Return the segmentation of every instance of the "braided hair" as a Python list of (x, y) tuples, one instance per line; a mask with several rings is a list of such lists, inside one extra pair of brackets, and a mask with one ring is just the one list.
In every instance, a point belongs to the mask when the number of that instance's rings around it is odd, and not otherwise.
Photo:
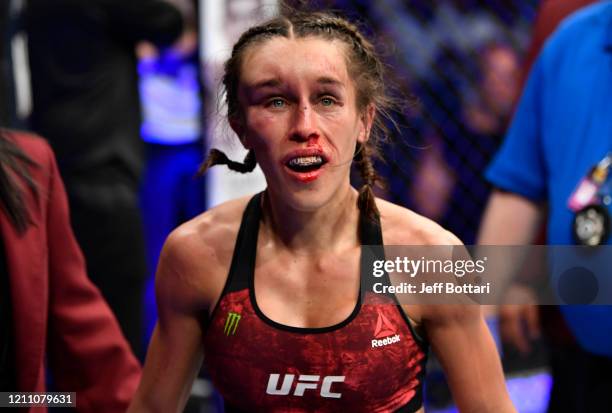
[[(229, 119), (237, 119), (242, 115), (238, 97), (238, 91), (242, 62), (246, 50), (251, 46), (276, 37), (294, 38), (319, 37), (329, 40), (339, 40), (347, 46), (347, 66), (349, 74), (356, 87), (356, 102), (358, 111), (363, 112), (369, 105), (373, 105), (376, 111), (368, 140), (364, 143), (358, 143), (354, 157), (364, 184), (359, 190), (358, 207), (370, 217), (379, 215), (372, 188), (380, 180), (373, 166), (373, 159), (379, 157), (378, 142), (387, 135), (386, 120), (393, 122), (390, 113), (395, 107), (395, 102), (387, 96), (385, 84), (385, 68), (372, 43), (362, 35), (357, 26), (341, 17), (321, 12), (312, 12), (286, 11), (283, 15), (251, 28), (243, 33), (233, 48), (231, 55), (224, 67), (223, 85), (225, 90)], [(242, 163), (230, 160), (219, 150), (213, 148), (198, 172), (203, 173), (210, 167), (220, 164), (226, 165), (232, 170), (243, 173), (252, 171), (256, 165), (255, 155), (251, 150)]]

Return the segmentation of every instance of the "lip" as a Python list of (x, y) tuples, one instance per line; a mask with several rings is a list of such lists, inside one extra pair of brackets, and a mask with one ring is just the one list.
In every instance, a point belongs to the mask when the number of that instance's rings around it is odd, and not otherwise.
[(293, 178), (303, 183), (307, 183), (311, 182), (315, 180), (320, 176), (324, 169), (325, 165), (316, 170), (307, 172), (297, 172), (292, 170), (285, 165), (283, 165), (287, 173)]
[(288, 162), (293, 158), (297, 157), (318, 156), (322, 157), (325, 163), (329, 161), (329, 156), (327, 156), (322, 148), (318, 146), (312, 147), (296, 149), (286, 154), (281, 160), (284, 166)]
[[(321, 147), (310, 147), (308, 148), (297, 149), (288, 153), (282, 158), (281, 162), (284, 169), (291, 177), (302, 183), (308, 183), (317, 179), (321, 174), (329, 162), (329, 158), (325, 153)], [(317, 170), (306, 172), (297, 172), (289, 168), (287, 164), (292, 158), (299, 157), (305, 157), (307, 156), (319, 156), (324, 160), (324, 164)]]

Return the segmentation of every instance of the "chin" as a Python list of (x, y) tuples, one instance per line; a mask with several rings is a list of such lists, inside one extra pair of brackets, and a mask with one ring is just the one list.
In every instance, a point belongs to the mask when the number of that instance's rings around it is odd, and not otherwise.
[(333, 196), (333, 191), (318, 189), (313, 189), (311, 190), (306, 189), (298, 191), (292, 192), (287, 191), (287, 200), (290, 207), (298, 211), (305, 212), (313, 212), (325, 207), (329, 203)]
[(275, 200), (291, 209), (302, 212), (313, 212), (325, 207), (328, 205), (337, 193), (337, 187), (329, 184), (322, 185), (323, 182), (313, 182), (309, 184), (300, 184), (290, 183), (289, 185), (277, 186), (281, 190), (272, 191)]

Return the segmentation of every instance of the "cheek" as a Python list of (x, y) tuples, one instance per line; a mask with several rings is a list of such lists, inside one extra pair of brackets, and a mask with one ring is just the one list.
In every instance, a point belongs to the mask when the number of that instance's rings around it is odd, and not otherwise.
[(246, 143), (249, 148), (254, 150), (261, 167), (265, 170), (267, 165), (279, 156), (276, 152), (279, 148), (284, 136), (284, 129), (282, 124), (279, 120), (278, 116), (272, 116), (259, 113), (252, 113), (247, 116), (246, 123), (247, 128), (246, 135)]
[(278, 117), (260, 113), (254, 111), (254, 113), (250, 113), (247, 117), (246, 126), (247, 124), (247, 136), (253, 146), (260, 147), (266, 147), (270, 146), (282, 136), (283, 130), (282, 125), (279, 121)]

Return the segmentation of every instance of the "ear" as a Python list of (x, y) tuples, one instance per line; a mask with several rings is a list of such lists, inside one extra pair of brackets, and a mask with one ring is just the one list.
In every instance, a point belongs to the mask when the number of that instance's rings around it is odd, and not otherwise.
[(376, 108), (375, 108), (374, 104), (370, 103), (363, 112), (361, 116), (361, 120), (362, 128), (357, 139), (361, 143), (365, 143), (369, 138), (373, 123), (376, 112)]
[(250, 149), (246, 141), (246, 137), (244, 125), (243, 121), (238, 116), (234, 116), (234, 117), (229, 118), (229, 123), (233, 131), (235, 132), (242, 144), (247, 150)]

